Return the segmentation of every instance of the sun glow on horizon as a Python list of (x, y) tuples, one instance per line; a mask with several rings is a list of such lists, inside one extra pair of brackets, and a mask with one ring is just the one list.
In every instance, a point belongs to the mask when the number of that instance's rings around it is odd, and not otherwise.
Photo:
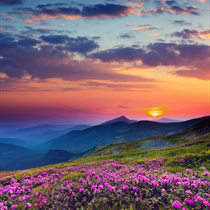
[(150, 116), (155, 117), (157, 117), (164, 114), (162, 110), (161, 110), (157, 107), (152, 107), (154, 108), (149, 108), (148, 112), (147, 112)]

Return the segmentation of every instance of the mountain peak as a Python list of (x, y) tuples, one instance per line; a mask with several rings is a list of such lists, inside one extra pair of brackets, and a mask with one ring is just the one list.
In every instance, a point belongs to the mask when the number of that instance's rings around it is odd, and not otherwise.
[(118, 122), (125, 122), (130, 124), (138, 121), (134, 120), (131, 120), (127, 118), (123, 115), (119, 117), (105, 122), (100, 125), (106, 125)]

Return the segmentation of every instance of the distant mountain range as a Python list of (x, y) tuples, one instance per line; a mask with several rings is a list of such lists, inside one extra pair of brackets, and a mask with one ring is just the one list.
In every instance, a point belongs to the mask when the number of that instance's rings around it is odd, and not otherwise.
[(130, 123), (119, 121), (121, 122), (116, 122), (111, 124), (99, 125), (91, 127), (81, 131), (73, 131), (68, 133), (61, 137), (50, 140), (40, 145), (39, 149), (45, 150), (54, 149), (60, 149), (69, 151), (73, 153), (78, 153), (83, 152), (90, 149), (95, 146), (99, 145), (103, 145), (120, 142), (127, 142), (157, 136), (173, 134), (179, 132), (188, 128), (200, 122), (209, 117), (202, 117), (200, 118), (194, 119), (182, 122), (168, 123), (162, 123), (150, 121), (141, 121), (129, 124)]
[[(40, 153), (38, 151), (13, 145), (5, 144), (0, 144), (1, 153), (0, 170), (11, 170), (24, 169), (47, 165), (67, 161), (67, 160), (85, 157), (98, 153), (98, 152), (103, 153), (107, 150), (108, 151), (113, 147), (126, 147), (133, 144), (130, 140), (138, 140), (137, 143), (140, 143), (138, 136), (155, 136), (147, 139), (143, 137), (144, 141), (151, 141), (151, 139), (165, 141), (173, 143), (182, 143), (182, 144), (194, 139), (210, 139), (210, 117), (208, 116), (182, 122), (174, 123), (162, 123), (147, 121), (141, 121), (130, 124), (123, 122), (118, 122), (107, 125), (100, 125), (91, 127), (81, 131), (73, 131), (59, 138), (50, 141), (45, 143), (50, 143), (51, 147), (54, 142), (56, 146), (67, 147), (63, 149), (53, 149)], [(80, 152), (85, 148), (90, 147), (95, 144), (91, 149), (80, 153), (71, 152), (71, 148), (73, 151), (77, 147)], [(169, 133), (176, 130), (175, 134), (166, 135), (163, 133)], [(125, 143), (115, 144), (113, 143), (125, 141)], [(186, 130), (182, 128), (187, 127)], [(81, 142), (85, 142), (82, 145)]]
[(34, 146), (37, 145), (51, 139), (59, 137), (74, 130), (81, 130), (91, 127), (88, 125), (73, 125), (75, 124), (67, 125), (50, 125), (46, 124), (44, 125), (43, 125), (27, 128), (10, 131), (8, 131), (5, 133), (4, 134), (5, 137), (16, 138), (22, 140), (26, 140), (27, 142), (31, 141), (35, 142), (30, 144)]
[(157, 120), (153, 120), (156, 122), (168, 123), (177, 122), (181, 122), (181, 121), (167, 118), (161, 118)]

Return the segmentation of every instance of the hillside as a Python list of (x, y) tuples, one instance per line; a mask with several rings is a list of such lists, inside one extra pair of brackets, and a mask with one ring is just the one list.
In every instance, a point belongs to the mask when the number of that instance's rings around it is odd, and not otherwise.
[(74, 126), (70, 128), (62, 130), (54, 130), (46, 131), (42, 133), (33, 134), (24, 136), (21, 136), (21, 139), (28, 141), (32, 141), (38, 143), (35, 145), (43, 143), (50, 139), (59, 137), (74, 130), (83, 130), (90, 127), (89, 125), (77, 125), (75, 126)]
[(40, 152), (35, 150), (30, 149), (25, 147), (20, 146), (11, 144), (0, 143), (0, 154), (1, 164), (4, 164), (12, 160), (22, 157), (30, 156), (31, 155), (40, 154)]
[(31, 142), (17, 139), (9, 138), (0, 138), (0, 143), (11, 144), (20, 146), (25, 147), (29, 147), (27, 148), (33, 147), (39, 144), (36, 144), (36, 142)]
[(26, 136), (32, 135), (36, 134), (34, 135), (40, 134), (46, 132), (58, 130), (64, 130), (72, 127), (76, 125), (72, 124), (68, 125), (57, 125), (43, 124), (45, 125), (41, 125), (32, 127), (22, 128), (15, 130), (10, 130), (4, 133), (4, 137), (17, 138), (21, 139)]
[(91, 127), (82, 131), (73, 131), (65, 135), (55, 139), (50, 140), (45, 143), (41, 145), (39, 149), (45, 150), (54, 149), (61, 149), (69, 151), (74, 153), (78, 153), (83, 152), (92, 148), (95, 146), (105, 145), (113, 143), (124, 142), (128, 142), (152, 137), (157, 136), (167, 135), (179, 132), (184, 130), (196, 124), (209, 117), (204, 117), (190, 120), (182, 122), (172, 123), (161, 123), (150, 121), (140, 121), (135, 123), (129, 124), (125, 122), (119, 122), (106, 125), (100, 125)]

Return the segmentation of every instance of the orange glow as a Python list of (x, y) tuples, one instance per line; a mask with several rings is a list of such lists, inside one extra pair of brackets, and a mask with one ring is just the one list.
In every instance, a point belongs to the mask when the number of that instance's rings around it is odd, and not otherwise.
[(157, 117), (161, 115), (163, 115), (163, 111), (156, 107), (152, 108), (150, 108), (148, 112), (149, 115), (153, 117)]

